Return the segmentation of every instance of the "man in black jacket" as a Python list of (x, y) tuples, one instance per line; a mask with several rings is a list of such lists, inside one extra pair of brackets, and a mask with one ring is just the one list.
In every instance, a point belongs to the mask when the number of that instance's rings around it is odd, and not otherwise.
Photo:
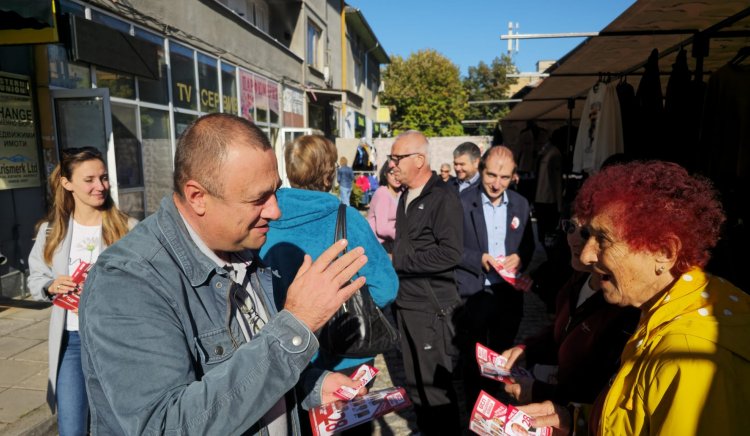
[(402, 338), (401, 343), (408, 389), (416, 410), (419, 429), (425, 435), (461, 434), (455, 391), (452, 384), (458, 353), (453, 343), (455, 329), (452, 323), (452, 312), (460, 303), (453, 271), (461, 261), (463, 242), (461, 203), (451, 188), (444, 185), (430, 167), (428, 159), (428, 140), (421, 132), (408, 131), (396, 138), (388, 161), (396, 176), (407, 189), (400, 198), (397, 211), (395, 246), (393, 252), (393, 263), (400, 280), (399, 292), (394, 307)]

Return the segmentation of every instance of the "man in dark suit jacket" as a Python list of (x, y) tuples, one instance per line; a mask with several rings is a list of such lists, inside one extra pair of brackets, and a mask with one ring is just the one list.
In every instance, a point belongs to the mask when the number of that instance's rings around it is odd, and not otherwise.
[(513, 345), (523, 313), (523, 294), (501, 277), (497, 271), (499, 267), (518, 273), (524, 270), (530, 262), (535, 245), (530, 217), (529, 202), (517, 192), (507, 189), (512, 180), (516, 167), (512, 152), (507, 147), (499, 146), (490, 148), (481, 158), (479, 170), (481, 177), (480, 183), (461, 192), (460, 196), (463, 208), (464, 250), (461, 263), (456, 272), (458, 286), (463, 302), (463, 309), (456, 319), (459, 337), (457, 343), (461, 349), (462, 358), (466, 364), (464, 372), (468, 406), (474, 405), (481, 383), (474, 356), (475, 343), (479, 342), (499, 352)]

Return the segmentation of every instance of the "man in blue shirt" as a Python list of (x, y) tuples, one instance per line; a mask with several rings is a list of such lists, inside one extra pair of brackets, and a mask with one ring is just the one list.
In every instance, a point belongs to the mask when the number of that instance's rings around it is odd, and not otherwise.
[(345, 157), (341, 157), (339, 167), (337, 171), (337, 181), (339, 184), (339, 196), (342, 203), (348, 206), (350, 205), (350, 198), (354, 177), (353, 169), (347, 165), (348, 161)]
[(516, 166), (511, 150), (503, 146), (489, 148), (479, 162), (480, 183), (461, 192), (460, 196), (463, 208), (464, 250), (461, 264), (456, 271), (458, 286), (463, 302), (462, 314), (457, 318), (458, 342), (465, 365), (464, 373), (468, 407), (474, 404), (480, 387), (480, 378), (474, 358), (474, 343), (479, 342), (498, 352), (511, 346), (518, 330), (523, 311), (523, 295), (500, 276), (497, 270), (501, 267), (509, 271), (521, 272), (530, 262), (534, 249), (534, 241), (528, 201), (518, 193), (507, 189), (512, 180)]

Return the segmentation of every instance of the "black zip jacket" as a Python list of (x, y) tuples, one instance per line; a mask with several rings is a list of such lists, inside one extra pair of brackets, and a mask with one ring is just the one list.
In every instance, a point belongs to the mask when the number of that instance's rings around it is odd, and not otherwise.
[(458, 196), (433, 173), (419, 196), (410, 203), (407, 214), (405, 208), (405, 202), (408, 191), (400, 196), (397, 212), (395, 245), (393, 251), (393, 261), (400, 283), (396, 304), (401, 308), (439, 313), (429, 290), (434, 292), (441, 309), (447, 309), (458, 304), (460, 300), (455, 279), (455, 268), (461, 263), (463, 247), (463, 219), (462, 206)]

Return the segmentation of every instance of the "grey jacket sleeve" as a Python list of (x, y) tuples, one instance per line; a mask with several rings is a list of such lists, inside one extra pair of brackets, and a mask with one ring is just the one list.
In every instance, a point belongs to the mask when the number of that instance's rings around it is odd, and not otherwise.
[(28, 288), (33, 298), (38, 301), (52, 301), (44, 290), (54, 281), (55, 275), (50, 265), (45, 264), (43, 253), (46, 240), (46, 234), (48, 223), (43, 223), (40, 227), (34, 244), (30, 253), (28, 261), (29, 267)]
[[(216, 351), (222, 340), (228, 337), (226, 330), (205, 332), (203, 346), (212, 344), (197, 363), (194, 352), (198, 347), (191, 332), (186, 332), (185, 325), (189, 325), (188, 310), (196, 311), (211, 310), (205, 307), (186, 308), (173, 296), (195, 291), (191, 288), (179, 290), (173, 288), (186, 286), (179, 283), (168, 283), (153, 270), (142, 266), (143, 260), (130, 259), (115, 264), (98, 262), (87, 279), (88, 290), (82, 294), (81, 308), (82, 362), (91, 404), (109, 408), (124, 434), (239, 434), (255, 425), (274, 404), (295, 386), (318, 347), (317, 340), (311, 331), (288, 311), (281, 311), (267, 323), (256, 337), (235, 349), (225, 341), (221, 351)], [(98, 429), (99, 433), (120, 432), (110, 429)], [(212, 288), (204, 287), (197, 291), (212, 292)]]

